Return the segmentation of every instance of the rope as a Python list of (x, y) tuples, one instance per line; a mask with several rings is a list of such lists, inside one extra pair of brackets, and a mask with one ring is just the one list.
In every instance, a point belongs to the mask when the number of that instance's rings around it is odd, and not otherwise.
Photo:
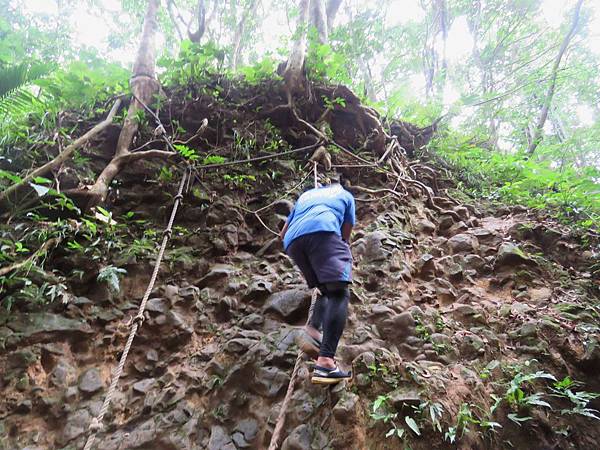
[[(299, 350), (290, 379), (284, 400), (282, 404), (272, 436), (268, 450), (277, 450), (285, 422), (286, 413), (293, 394), (296, 381), (302, 358), (303, 351)], [(312, 293), (311, 302), (307, 319), (306, 326), (310, 323), (319, 292), (318, 288), (314, 288)], [(315, 160), (313, 163), (314, 187), (318, 188), (318, 172), (317, 167), (318, 163)]]
[[(290, 403), (294, 389), (299, 369), (302, 359), (303, 352), (299, 350), (291, 376), (284, 400), (281, 407), (273, 433), (268, 450), (277, 450), (285, 422), (286, 413)], [(311, 319), (319, 292), (319, 291), (316, 287), (312, 294), (311, 303), (306, 324), (308, 325)]]
[(163, 233), (163, 239), (155, 264), (154, 269), (146, 290), (139, 307), (137, 315), (133, 317), (130, 323), (131, 327), (130, 333), (122, 354), (118, 365), (115, 370), (110, 386), (99, 414), (92, 421), (89, 426), (90, 433), (83, 450), (90, 450), (95, 440), (97, 433), (103, 429), (102, 421), (109, 407), (119, 380), (122, 374), (125, 363), (133, 341), (138, 330), (141, 326), (144, 320), (144, 313), (146, 305), (155, 283), (169, 238), (171, 237), (174, 220), (180, 203), (183, 197), (183, 190), (186, 185), (186, 181), (189, 176), (186, 170), (183, 174), (174, 203), (170, 218), (168, 224)]

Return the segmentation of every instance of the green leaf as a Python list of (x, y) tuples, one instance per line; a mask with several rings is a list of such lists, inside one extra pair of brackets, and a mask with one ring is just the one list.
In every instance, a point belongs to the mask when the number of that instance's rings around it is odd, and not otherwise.
[(111, 216), (111, 213), (107, 210), (103, 208), (100, 206), (96, 206), (96, 209), (103, 215), (108, 218), (112, 217)]
[(33, 177), (33, 181), (38, 184), (52, 184), (52, 180), (42, 177), (35, 177), (34, 179)]
[(507, 416), (510, 420), (514, 422), (518, 425), (519, 425), (520, 427), (521, 423), (528, 421), (532, 419), (533, 418), (529, 416), (523, 417), (516, 416), (518, 415), (514, 413), (509, 413)]
[(373, 403), (373, 407), (372, 411), (375, 412), (384, 404), (387, 402), (388, 397), (383, 395), (381, 395), (377, 397), (377, 398)]
[(12, 183), (18, 183), (22, 181), (22, 178), (10, 172), (4, 170), (0, 170), (0, 178), (5, 178), (9, 179)]
[(413, 418), (409, 416), (405, 416), (405, 421), (406, 423), (413, 432), (419, 436), (421, 435), (421, 433), (419, 428), (416, 422)]

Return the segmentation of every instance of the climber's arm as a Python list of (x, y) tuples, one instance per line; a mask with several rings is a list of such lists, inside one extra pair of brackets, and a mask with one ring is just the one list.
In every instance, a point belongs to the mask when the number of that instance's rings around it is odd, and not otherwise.
[(289, 222), (286, 221), (286, 222), (279, 235), (280, 240), (283, 240), (288, 229)]
[(356, 221), (355, 206), (355, 201), (352, 195), (348, 194), (347, 193), (348, 199), (341, 229), (341, 235), (343, 240), (348, 243), (350, 242), (351, 233), (354, 225)]
[(347, 223), (343, 223), (341, 230), (342, 239), (346, 242), (349, 243), (353, 226), (351, 223), (345, 222)]

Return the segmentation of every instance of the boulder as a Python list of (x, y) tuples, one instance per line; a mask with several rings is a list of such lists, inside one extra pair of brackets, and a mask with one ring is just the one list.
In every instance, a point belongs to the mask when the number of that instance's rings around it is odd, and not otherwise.
[(341, 398), (336, 404), (333, 409), (333, 415), (337, 421), (343, 424), (350, 423), (355, 416), (358, 403), (359, 403), (359, 397), (357, 394), (347, 391), (345, 391)]
[(253, 339), (245, 338), (235, 338), (228, 341), (225, 346), (225, 350), (230, 353), (236, 353), (240, 354), (245, 353), (249, 350), (248, 349), (257, 343), (257, 340)]
[(235, 273), (235, 268), (232, 266), (224, 264), (217, 264), (212, 267), (206, 275), (201, 278), (195, 283), (197, 287), (201, 289), (208, 286), (212, 286), (218, 283), (220, 284), (227, 278), (231, 275)]
[(238, 448), (248, 448), (253, 447), (252, 442), (255, 440), (258, 433), (258, 422), (254, 419), (250, 418), (248, 419), (244, 419), (236, 424), (232, 438), (233, 441)]
[(432, 222), (426, 219), (421, 219), (416, 223), (415, 228), (418, 232), (425, 234), (431, 234), (435, 231), (436, 227)]
[[(359, 253), (362, 253), (365, 261), (370, 262), (383, 261), (387, 259), (389, 252), (383, 247), (383, 240), (387, 238), (386, 234), (380, 231), (375, 231), (368, 234), (361, 240), (360, 248)], [(356, 247), (359, 247), (358, 243)]]
[(98, 391), (102, 389), (104, 385), (99, 373), (98, 369), (94, 368), (90, 368), (83, 372), (79, 379), (78, 386), (79, 390), (85, 394), (93, 394)]
[(20, 340), (32, 343), (54, 341), (58, 338), (65, 337), (75, 338), (94, 333), (92, 329), (83, 319), (73, 319), (67, 318), (61, 315), (45, 312), (37, 313), (25, 313), (14, 316), (16, 317), (5, 325), (19, 336)]
[(253, 391), (262, 396), (267, 397), (274, 397), (276, 396), (285, 389), (289, 382), (289, 376), (287, 373), (276, 367), (261, 367), (256, 370), (256, 377), (252, 385)]
[(470, 216), (469, 209), (464, 206), (460, 205), (454, 207), (453, 210), (462, 220), (468, 220)]
[(462, 357), (465, 357), (471, 359), (477, 358), (485, 353), (485, 343), (482, 338), (477, 335), (473, 333), (468, 332), (459, 339), (459, 351)]
[(284, 441), (282, 445), (281, 450), (310, 450), (311, 446), (312, 436), (313, 435), (312, 430), (307, 424), (302, 424), (295, 428), (290, 434)]
[(265, 310), (267, 312), (271, 311), (276, 313), (282, 317), (287, 323), (293, 323), (302, 317), (309, 309), (311, 301), (311, 295), (310, 291), (303, 289), (289, 289), (275, 293), (269, 297), (266, 303)]
[(87, 409), (80, 409), (68, 415), (68, 416), (64, 421), (64, 427), (58, 441), (60, 445), (64, 445), (86, 432), (91, 421), (92, 417)]
[(71, 381), (75, 379), (76, 375), (76, 370), (69, 364), (64, 360), (60, 359), (50, 373), (49, 379), (51, 386), (61, 387), (65, 387), (69, 385)]
[(150, 298), (146, 304), (145, 310), (150, 312), (154, 312), (164, 314), (168, 311), (169, 307), (166, 300), (163, 298)]
[(435, 278), (435, 290), (438, 302), (441, 305), (446, 305), (450, 304), (456, 300), (457, 296), (456, 290), (454, 289), (453, 285), (446, 280), (442, 278)]
[(377, 330), (383, 338), (395, 344), (403, 343), (406, 339), (406, 338), (415, 334), (415, 321), (410, 312), (403, 312), (403, 313), (395, 315), (377, 323)]
[(272, 283), (266, 280), (262, 279), (258, 279), (253, 281), (244, 293), (242, 300), (245, 302), (260, 302), (265, 300), (272, 292)]
[(454, 219), (452, 215), (446, 214), (441, 214), (438, 220), (438, 227), (440, 231), (443, 231), (449, 229), (454, 223)]
[(469, 253), (473, 253), (478, 249), (479, 245), (477, 238), (470, 234), (465, 233), (461, 233), (453, 236), (448, 240), (448, 244), (452, 253), (456, 254), (462, 252)]
[(476, 310), (473, 306), (466, 304), (458, 303), (452, 304), (452, 315), (454, 319), (466, 325), (473, 325), (477, 323), (484, 323), (486, 322), (485, 318), (482, 314), (484, 310)]
[(454, 263), (449, 263), (446, 268), (445, 271), (448, 278), (453, 281), (457, 282), (462, 280), (464, 276), (464, 272), (463, 269), (460, 264)]
[(435, 276), (436, 268), (435, 259), (433, 255), (429, 254), (423, 254), (415, 261), (414, 266), (414, 272), (415, 276), (428, 281), (433, 279)]
[(207, 448), (207, 450), (236, 450), (236, 446), (233, 444), (231, 436), (227, 432), (222, 426), (215, 425), (211, 427), (211, 433)]
[(516, 244), (506, 242), (501, 244), (497, 252), (495, 263), (495, 267), (508, 266), (512, 266), (522, 264), (535, 264), (535, 262), (524, 253)]
[(451, 236), (461, 233), (463, 233), (469, 229), (468, 225), (463, 221), (459, 221), (451, 226), (447, 231), (445, 234)]
[(475, 254), (470, 254), (463, 257), (462, 261), (465, 269), (471, 269), (477, 271), (479, 271), (483, 269), (486, 263), (484, 259), (480, 256)]
[(227, 321), (231, 319), (233, 311), (237, 309), (238, 305), (237, 300), (231, 297), (221, 297), (216, 305), (215, 310), (215, 315), (217, 319), (221, 322)]
[(132, 386), (134, 392), (140, 394), (145, 395), (157, 385), (156, 379), (152, 378), (148, 378), (150, 379), (145, 379), (138, 382), (134, 383), (133, 388)]
[(404, 387), (402, 387), (392, 391), (389, 395), (389, 400), (391, 404), (395, 409), (399, 411), (403, 408), (413, 406), (417, 407), (422, 401), (422, 400), (416, 391), (412, 389)]

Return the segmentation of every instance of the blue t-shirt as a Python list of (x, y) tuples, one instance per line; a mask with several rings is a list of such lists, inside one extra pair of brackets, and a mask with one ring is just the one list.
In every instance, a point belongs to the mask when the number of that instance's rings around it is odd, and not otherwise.
[(315, 188), (305, 192), (300, 196), (287, 220), (288, 228), (284, 238), (284, 246), (286, 250), (293, 240), (303, 235), (321, 231), (334, 232), (341, 236), (341, 227), (343, 223), (355, 224), (355, 202), (353, 196), (339, 184), (335, 184), (324, 187)]

